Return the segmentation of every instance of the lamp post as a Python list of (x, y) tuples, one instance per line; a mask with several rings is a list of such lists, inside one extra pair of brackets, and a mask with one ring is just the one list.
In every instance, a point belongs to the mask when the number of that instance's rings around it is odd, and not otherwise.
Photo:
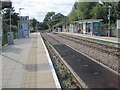
[[(111, 19), (110, 18), (111, 10), (112, 6), (108, 5), (108, 36), (109, 38), (111, 34), (110, 29), (110, 23)], [(100, 0), (97, 2), (102, 5), (104, 3)]]
[(110, 20), (111, 8), (112, 8), (109, 4), (108, 9), (108, 13), (109, 11), (108, 18), (108, 36), (109, 38), (111, 33), (110, 32), (110, 22), (111, 18)]
[(10, 15), (9, 13), (10, 21), (10, 33), (11, 31), (11, 8), (10, 11)]
[(21, 10), (25, 8), (19, 8), (19, 16), (21, 16)]
[(20, 38), (22, 36), (21, 25), (22, 24), (21, 21), (21, 16), (20, 18), (21, 14), (21, 10), (25, 8), (19, 8), (19, 18), (18, 29), (19, 27), (18, 32), (18, 37)]

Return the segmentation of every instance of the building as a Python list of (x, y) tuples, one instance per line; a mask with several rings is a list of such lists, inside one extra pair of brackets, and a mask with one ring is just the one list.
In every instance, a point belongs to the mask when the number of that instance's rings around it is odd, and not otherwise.
[(29, 31), (30, 33), (29, 28), (29, 16), (20, 16), (20, 21), (18, 21), (18, 37), (20, 38), (29, 36)]
[[(74, 21), (74, 25), (76, 27), (76, 31), (79, 26), (81, 28), (81, 33), (83, 33), (83, 34), (90, 34), (90, 35), (101, 35), (101, 21), (102, 21), (102, 19), (96, 19), (95, 21), (94, 19), (88, 19), (88, 20), (80, 20), (80, 21)], [(77, 31), (76, 32), (77, 32)]]

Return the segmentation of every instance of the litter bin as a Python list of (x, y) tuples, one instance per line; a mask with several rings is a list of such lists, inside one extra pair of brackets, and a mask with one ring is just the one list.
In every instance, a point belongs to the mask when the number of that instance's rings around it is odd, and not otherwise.
[(13, 32), (9, 32), (7, 33), (8, 41), (8, 45), (10, 45), (14, 43), (14, 39)]

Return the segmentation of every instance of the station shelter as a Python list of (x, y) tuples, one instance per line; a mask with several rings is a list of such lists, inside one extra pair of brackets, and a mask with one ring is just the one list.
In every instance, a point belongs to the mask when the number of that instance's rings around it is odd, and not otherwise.
[(30, 31), (29, 30), (29, 16), (20, 16), (20, 21), (18, 21), (18, 38), (22, 38), (23, 36), (23, 38), (29, 36)]
[(78, 21), (74, 21), (72, 25), (73, 25), (73, 29), (75, 29), (72, 31), (78, 33), (78, 28), (82, 29), (81, 30), (80, 33), (87, 34), (94, 35), (98, 36), (96, 35), (101, 35), (101, 27), (102, 21), (101, 23), (102, 19), (93, 20), (89, 19), (91, 20), (84, 20)]
[(71, 24), (69, 26), (69, 32), (74, 32), (74, 26), (75, 25)]

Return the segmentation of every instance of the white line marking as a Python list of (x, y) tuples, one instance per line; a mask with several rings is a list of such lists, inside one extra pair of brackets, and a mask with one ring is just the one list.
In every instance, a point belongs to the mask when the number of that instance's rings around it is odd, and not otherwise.
[(61, 89), (61, 87), (58, 79), (54, 68), (53, 65), (53, 63), (52, 62), (48, 51), (42, 38), (40, 34), (40, 38), (42, 41), (43, 47), (44, 45), (45, 50), (48, 60), (50, 67), (54, 80), (56, 87), (56, 88)]

